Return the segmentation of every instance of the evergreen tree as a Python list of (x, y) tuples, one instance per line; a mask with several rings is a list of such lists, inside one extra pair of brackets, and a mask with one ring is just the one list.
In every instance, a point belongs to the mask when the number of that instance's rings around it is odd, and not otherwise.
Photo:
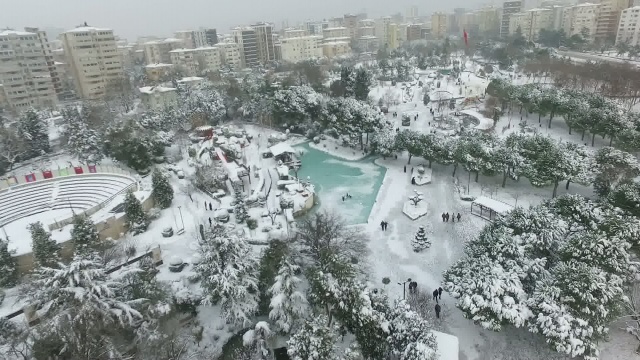
[(293, 360), (335, 360), (336, 344), (335, 331), (328, 326), (328, 319), (324, 316), (317, 316), (305, 322), (301, 329), (294, 334), (287, 342), (287, 350), (289, 357)]
[(127, 225), (130, 231), (135, 235), (142, 233), (147, 230), (149, 223), (148, 217), (145, 213), (141, 203), (135, 195), (133, 191), (129, 191), (125, 198), (124, 205), (124, 209), (127, 219)]
[(88, 123), (88, 118), (90, 115), (90, 107), (84, 105), (81, 113), (75, 107), (63, 110), (63, 120), (65, 124), (63, 133), (67, 138), (69, 151), (83, 163), (99, 163), (103, 157), (102, 147), (97, 132), (89, 128)]
[(89, 217), (82, 215), (77, 215), (74, 219), (74, 225), (71, 231), (71, 239), (74, 245), (74, 254), (76, 255), (85, 256), (90, 254), (97, 249), (100, 241), (98, 232), (94, 224)]
[(174, 196), (173, 189), (167, 178), (160, 170), (156, 169), (153, 173), (152, 178), (152, 194), (156, 203), (160, 208), (165, 209), (170, 206)]
[(419, 252), (426, 248), (430, 247), (431, 243), (427, 236), (425, 228), (422, 226), (420, 226), (417, 233), (412, 241), (412, 245), (414, 252)]
[(252, 256), (250, 247), (245, 240), (234, 233), (229, 233), (220, 226), (216, 226), (210, 231), (205, 232), (204, 239), (199, 241), (199, 252), (202, 258), (201, 262), (193, 267), (202, 280), (201, 285), (205, 294), (205, 303), (220, 303), (223, 315), (227, 321), (244, 326), (248, 324), (252, 316), (257, 312), (259, 299), (258, 282), (255, 276), (258, 265), (256, 259)]
[(271, 297), (269, 319), (274, 322), (275, 330), (282, 334), (288, 334), (292, 329), (296, 320), (302, 318), (306, 312), (307, 308), (307, 302), (305, 296), (300, 292), (296, 290), (301, 280), (295, 275), (300, 269), (297, 265), (292, 264), (285, 260), (282, 263), (273, 285), (269, 290)]
[(235, 185), (234, 192), (235, 192), (234, 197), (234, 203), (235, 201), (234, 210), (235, 217), (237, 223), (243, 223), (248, 217), (246, 206), (244, 199), (244, 195), (243, 195), (240, 187)]
[(32, 241), (32, 251), (36, 266), (54, 267), (59, 261), (59, 247), (56, 241), (52, 239), (50, 234), (43, 227), (42, 223), (38, 222), (29, 225), (28, 228), (30, 232)]
[(18, 122), (18, 134), (25, 140), (28, 149), (26, 155), (29, 159), (47, 153), (51, 151), (49, 142), (48, 127), (46, 123), (41, 119), (36, 111), (32, 109), (30, 109), (21, 116)]
[(430, 324), (417, 313), (411, 310), (408, 304), (404, 301), (400, 301), (389, 315), (390, 321), (390, 334), (387, 340), (389, 344), (389, 349), (392, 354), (402, 360), (435, 360), (439, 358), (437, 351), (437, 344), (431, 328)]
[(274, 358), (269, 348), (268, 341), (272, 335), (268, 322), (262, 321), (256, 323), (254, 328), (247, 331), (243, 336), (243, 345), (252, 349), (253, 354), (252, 360), (269, 360)]
[(18, 278), (17, 265), (14, 258), (12, 256), (12, 252), (8, 248), (8, 242), (0, 238), (0, 287), (11, 287), (16, 285)]
[(354, 95), (357, 100), (364, 101), (368, 99), (370, 88), (372, 81), (372, 77), (365, 67), (361, 67), (356, 70), (354, 85)]

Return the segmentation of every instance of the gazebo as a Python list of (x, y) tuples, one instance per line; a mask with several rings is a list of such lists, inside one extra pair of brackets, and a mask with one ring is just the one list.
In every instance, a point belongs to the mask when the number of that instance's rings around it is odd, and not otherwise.
[(475, 199), (471, 204), (471, 213), (484, 219), (489, 221), (493, 221), (497, 216), (502, 215), (512, 210), (515, 207), (500, 201), (482, 196)]

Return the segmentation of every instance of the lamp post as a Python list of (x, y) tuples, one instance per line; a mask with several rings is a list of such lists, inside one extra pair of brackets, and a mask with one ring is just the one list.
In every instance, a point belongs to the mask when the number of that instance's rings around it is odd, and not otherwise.
[(178, 207), (180, 214), (181, 221), (182, 225), (182, 229), (184, 229), (184, 223), (182, 214), (181, 210), (181, 206), (178, 206)]
[(406, 298), (406, 284), (412, 281), (411, 278), (409, 278), (404, 282), (398, 282), (398, 285), (402, 285), (403, 287), (403, 300), (407, 299)]

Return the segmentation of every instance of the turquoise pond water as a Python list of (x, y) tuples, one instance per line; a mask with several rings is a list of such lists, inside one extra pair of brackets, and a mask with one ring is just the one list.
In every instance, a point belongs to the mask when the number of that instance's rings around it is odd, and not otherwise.
[[(366, 223), (377, 196), (386, 172), (385, 168), (374, 164), (375, 157), (370, 157), (357, 161), (350, 161), (338, 158), (321, 151), (312, 148), (307, 143), (294, 147), (299, 151), (304, 151), (301, 158), (302, 166), (298, 172), (299, 179), (309, 179), (316, 189), (319, 206), (313, 207), (316, 211), (320, 209), (334, 211), (341, 215), (345, 220), (347, 224), (357, 224)], [(350, 199), (341, 200), (347, 193), (351, 195)]]

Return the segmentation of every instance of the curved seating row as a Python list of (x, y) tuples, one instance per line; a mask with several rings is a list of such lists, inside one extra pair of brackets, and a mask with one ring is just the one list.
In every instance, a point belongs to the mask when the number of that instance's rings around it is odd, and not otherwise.
[(99, 205), (135, 182), (133, 178), (119, 174), (99, 173), (97, 174), (88, 174), (49, 179), (22, 185), (0, 191), (0, 226), (27, 216), (53, 210), (71, 208), (79, 212), (92, 208)]

